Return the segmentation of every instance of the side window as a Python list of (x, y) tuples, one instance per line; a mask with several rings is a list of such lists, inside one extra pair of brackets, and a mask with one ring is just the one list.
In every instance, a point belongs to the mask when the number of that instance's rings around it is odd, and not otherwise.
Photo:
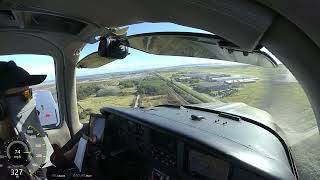
[(42, 127), (50, 129), (56, 128), (59, 126), (60, 122), (59, 110), (58, 105), (56, 88), (55, 77), (55, 70), (54, 61), (52, 57), (43, 55), (22, 54), (24, 55), (8, 55), (0, 56), (0, 61), (8, 61), (12, 60), (19, 66), (26, 70), (30, 75), (44, 74), (48, 76), (45, 81), (40, 84), (29, 87), (33, 89), (33, 98), (35, 98), (36, 103), (36, 107), (40, 122)]

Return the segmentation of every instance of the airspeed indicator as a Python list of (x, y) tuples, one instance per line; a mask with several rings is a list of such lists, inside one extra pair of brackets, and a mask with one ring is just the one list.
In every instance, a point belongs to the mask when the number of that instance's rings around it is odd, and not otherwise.
[(45, 136), (44, 134), (40, 133), (37, 129), (30, 125), (27, 127), (26, 134), (27, 135), (26, 137), (28, 142), (30, 146), (30, 152), (32, 153), (32, 157), (35, 163), (34, 165), (40, 166), (43, 165), (46, 159), (46, 145), (43, 137)]
[(6, 143), (5, 154), (9, 163), (14, 166), (23, 166), (27, 164), (28, 164), (30, 158), (29, 148), (27, 144), (23, 139), (19, 138), (14, 138), (12, 139)]

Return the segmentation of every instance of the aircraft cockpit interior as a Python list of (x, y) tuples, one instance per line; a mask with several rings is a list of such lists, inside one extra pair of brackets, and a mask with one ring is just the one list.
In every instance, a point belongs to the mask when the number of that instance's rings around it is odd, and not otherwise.
[(320, 101), (319, 97), (320, 87), (319, 69), (320, 49), (319, 2), (315, 0), (304, 1), (240, 0), (233, 1), (223, 0), (184, 0), (140, 1), (128, 0), (120, 1), (98, 0), (94, 1), (76, 0), (0, 0), (0, 179), (47, 180), (99, 179), (127, 180), (320, 180)]

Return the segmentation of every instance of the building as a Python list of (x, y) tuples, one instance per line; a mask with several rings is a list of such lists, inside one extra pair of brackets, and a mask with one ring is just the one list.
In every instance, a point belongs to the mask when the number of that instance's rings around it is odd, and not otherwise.
[(226, 80), (224, 82), (228, 84), (240, 84), (251, 83), (255, 83), (258, 79), (259, 78), (251, 77), (244, 78), (246, 77), (242, 78), (238, 78)]
[(184, 77), (187, 78), (201, 79), (205, 80), (209, 74), (208, 73), (198, 72), (192, 72), (184, 74)]
[(229, 77), (232, 75), (224, 74), (214, 74), (202, 72), (189, 72), (191, 73), (187, 73), (183, 75), (184, 76), (182, 77), (187, 79), (188, 78), (207, 80), (207, 81), (211, 79), (212, 78), (216, 78)]
[(206, 82), (202, 83), (199, 83), (195, 85), (193, 89), (199, 92), (204, 92), (217, 91), (221, 91), (229, 89), (233, 88), (232, 87), (232, 85), (224, 83), (225, 82)]
[(191, 79), (191, 77), (183, 76), (184, 77), (180, 77), (176, 78), (177, 81), (186, 80), (187, 79)]

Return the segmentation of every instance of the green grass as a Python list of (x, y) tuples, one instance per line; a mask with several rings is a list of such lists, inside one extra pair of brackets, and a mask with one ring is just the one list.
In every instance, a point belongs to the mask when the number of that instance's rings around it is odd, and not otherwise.
[(241, 102), (245, 103), (250, 106), (258, 108), (266, 111), (270, 113), (273, 117), (276, 123), (286, 131), (290, 131), (303, 132), (317, 125), (312, 108), (303, 90), (297, 82), (284, 83), (282, 84), (272, 83), (268, 84), (264, 82), (257, 82), (259, 83), (250, 84), (246, 85), (237, 93), (231, 96), (220, 99), (224, 102)]
[(265, 72), (265, 68), (256, 67), (252, 66), (243, 66), (239, 67), (225, 67), (221, 68), (209, 67), (204, 67), (188, 68), (184, 68), (178, 71), (181, 72), (198, 72), (215, 73), (219, 73), (234, 74), (238, 74), (249, 75), (254, 76), (260, 78), (264, 76)]
[(170, 79), (175, 72), (164, 72), (160, 73), (162, 77), (169, 78)]
[(141, 96), (142, 100), (141, 106), (144, 107), (152, 107), (165, 104), (169, 104), (168, 103), (169, 100), (167, 95), (158, 95), (156, 96), (146, 96), (142, 97)]
[(135, 100), (135, 96), (134, 95), (131, 95), (127, 96), (115, 96), (97, 97), (90, 97), (86, 99), (82, 100), (81, 99), (78, 103), (84, 108), (89, 108), (93, 109), (93, 112), (98, 113), (101, 107), (106, 106), (107, 106), (128, 107), (132, 105), (133, 101)]
[[(132, 106), (135, 100), (135, 96), (133, 95), (129, 95), (127, 96), (116, 96), (96, 97), (92, 97), (92, 96), (83, 100), (78, 101), (78, 103), (82, 108), (86, 109), (90, 109), (92, 110), (91, 113), (100, 113), (100, 108), (106, 106), (126, 107)], [(89, 120), (88, 118), (90, 118), (87, 116), (79, 120), (82, 122), (85, 122)]]
[(121, 94), (126, 95), (134, 95), (137, 91), (138, 90), (134, 87), (130, 88), (125, 88), (121, 89)]
[(265, 96), (267, 92), (265, 91), (269, 88), (262, 82), (256, 82), (258, 83), (254, 83), (245, 85), (241, 88), (240, 88), (239, 92), (232, 95), (228, 97), (221, 98), (222, 101), (225, 102), (242, 102), (247, 104), (247, 105), (259, 108), (260, 107), (261, 108)]
[(320, 138), (319, 134), (317, 134), (313, 136), (296, 145), (292, 147), (291, 146), (291, 150), (294, 155), (295, 162), (299, 173), (300, 179), (315, 180), (316, 180), (320, 179), (320, 170), (319, 172), (320, 164), (320, 159), (319, 161), (320, 155)]
[[(187, 68), (183, 68), (178, 71), (179, 72), (197, 72), (216, 73), (222, 73), (236, 75), (240, 75), (238, 74), (244, 75), (253, 76), (257, 77), (261, 79), (265, 79), (275, 74), (283, 73), (288, 71), (283, 65), (279, 65), (279, 67), (277, 68), (265, 68), (253, 66), (246, 66), (226, 67), (217, 67), (219, 68), (213, 67), (203, 67)], [(173, 73), (169, 73), (167, 72), (163, 75), (171, 77)]]

